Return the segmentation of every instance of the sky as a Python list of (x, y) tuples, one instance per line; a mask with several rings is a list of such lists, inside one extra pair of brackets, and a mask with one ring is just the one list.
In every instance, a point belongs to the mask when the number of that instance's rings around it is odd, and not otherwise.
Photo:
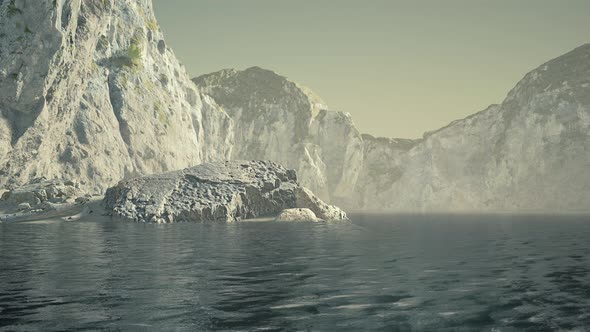
[(590, 0), (304, 0), (154, 0), (155, 12), (167, 41), (192, 77), (228, 68), (244, 69), (254, 66), (270, 69), (312, 89), (325, 100), (331, 109), (350, 113), (360, 131), (377, 136), (412, 138), (421, 137), (424, 132), (437, 129), (456, 119), (462, 118), (503, 100), (508, 92), (526, 73), (548, 61), (590, 41)]

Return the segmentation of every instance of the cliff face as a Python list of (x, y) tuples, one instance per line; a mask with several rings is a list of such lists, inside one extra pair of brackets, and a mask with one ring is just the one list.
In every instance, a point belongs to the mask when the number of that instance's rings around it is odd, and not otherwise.
[(228, 158), (231, 150), (233, 133), (231, 119), (208, 97), (198, 92), (166, 43), (154, 17), (151, 0), (55, 0), (49, 1), (5, 0), (0, 2), (0, 187), (11, 184), (20, 185), (39, 177), (77, 179), (86, 191), (99, 192), (126, 176), (178, 169), (208, 161)]
[(420, 140), (382, 138), (377, 138), (367, 134), (362, 134), (364, 157), (360, 174), (353, 193), (349, 198), (347, 206), (356, 209), (381, 209), (392, 201), (400, 198), (396, 196), (392, 196), (394, 193), (389, 192), (391, 186), (399, 180), (406, 170), (408, 159), (408, 152), (416, 146), (422, 141)]
[(359, 172), (362, 161), (362, 139), (349, 114), (328, 111), (324, 102), (306, 88), (302, 87), (271, 71), (254, 67), (243, 71), (225, 70), (193, 79), (201, 91), (212, 96), (219, 105), (223, 107), (233, 120), (235, 125), (235, 145), (232, 155), (232, 159), (268, 159), (297, 170), (302, 184), (311, 189), (322, 198), (337, 202), (339, 199), (350, 195)]
[(233, 157), (241, 158), (251, 155), (274, 160), (299, 170), (301, 182), (313, 188), (325, 198), (349, 208), (378, 210), (413, 211), (545, 210), (556, 211), (587, 210), (590, 205), (590, 120), (590, 45), (585, 45), (532, 71), (512, 90), (504, 102), (464, 119), (455, 121), (444, 128), (425, 134), (421, 140), (375, 138), (369, 135), (360, 136), (349, 115), (339, 112), (317, 111), (318, 97), (270, 71), (254, 68), (243, 71), (227, 70), (194, 79), (195, 83), (214, 98), (236, 122), (238, 147)]
[[(560, 211), (587, 210), (590, 205), (590, 174), (587, 170), (590, 165), (590, 45), (585, 45), (542, 66), (528, 74), (509, 94), (504, 102), (467, 118), (453, 122), (449, 126), (427, 135), (423, 141), (401, 156), (403, 166), (400, 170), (385, 172), (383, 176), (396, 180), (375, 195), (379, 199), (368, 202), (367, 208), (384, 208), (398, 210), (440, 210), (444, 211), (483, 210), (511, 210)], [(396, 151), (393, 155), (401, 158)], [(380, 185), (374, 182), (373, 187)]]
[(181, 169), (205, 162), (232, 159), (269, 159), (297, 170), (301, 184), (311, 189), (324, 199), (350, 208), (407, 211), (538, 210), (564, 211), (588, 209), (590, 201), (590, 45), (585, 45), (532, 71), (512, 90), (504, 102), (430, 133), (420, 140), (386, 139), (360, 135), (348, 113), (329, 111), (323, 100), (308, 89), (270, 71), (255, 67), (242, 71), (226, 70), (194, 79), (195, 86), (168, 47), (154, 17), (151, 0), (0, 0), (0, 188), (48, 179), (76, 180), (83, 192), (100, 193), (122, 178)]

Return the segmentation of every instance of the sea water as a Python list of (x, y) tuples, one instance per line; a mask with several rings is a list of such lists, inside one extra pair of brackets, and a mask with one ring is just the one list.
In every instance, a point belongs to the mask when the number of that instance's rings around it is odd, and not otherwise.
[(348, 331), (461, 331), (582, 330), (590, 326), (590, 216), (431, 215), (396, 215), (356, 214), (350, 223), (286, 223), (264, 222), (182, 224), (160, 225), (117, 222), (99, 218), (78, 222), (50, 221), (0, 225), (0, 331), (202, 331), (213, 330), (236, 331), (310, 331), (325, 330)]

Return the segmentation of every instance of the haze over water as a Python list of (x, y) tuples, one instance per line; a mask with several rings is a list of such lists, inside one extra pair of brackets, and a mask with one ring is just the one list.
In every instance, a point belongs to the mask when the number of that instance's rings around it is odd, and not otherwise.
[(0, 331), (111, 330), (169, 330), (173, 326), (175, 331), (224, 330), (414, 330), (571, 330), (590, 325), (590, 216), (427, 216), (353, 215), (351, 223), (328, 224), (256, 222), (228, 224), (178, 224), (159, 226), (96, 219), (75, 223), (53, 221), (18, 224), (0, 224)]

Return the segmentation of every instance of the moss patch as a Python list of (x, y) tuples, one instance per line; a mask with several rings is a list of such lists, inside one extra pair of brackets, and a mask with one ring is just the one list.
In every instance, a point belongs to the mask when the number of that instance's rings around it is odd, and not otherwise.
[(127, 50), (127, 57), (129, 60), (130, 66), (138, 70), (142, 68), (143, 50), (144, 43), (145, 41), (145, 37), (142, 29), (137, 29), (134, 34), (129, 47)]
[(140, 41), (134, 38), (132, 42), (127, 51), (127, 55), (130, 61), (132, 66), (139, 67), (141, 66), (142, 56), (142, 45)]
[(149, 29), (153, 31), (158, 31), (158, 25), (155, 19), (152, 18), (152, 19), (147, 20), (146, 24)]
[(170, 126), (170, 116), (165, 112), (163, 107), (160, 101), (155, 101), (153, 106), (154, 108), (155, 115), (157, 116), (158, 121), (162, 124), (166, 126)]
[(17, 14), (22, 14), (22, 10), (16, 7), (15, 2), (15, 0), (11, 0), (8, 6), (7, 13), (8, 11), (8, 16), (11, 17)]

